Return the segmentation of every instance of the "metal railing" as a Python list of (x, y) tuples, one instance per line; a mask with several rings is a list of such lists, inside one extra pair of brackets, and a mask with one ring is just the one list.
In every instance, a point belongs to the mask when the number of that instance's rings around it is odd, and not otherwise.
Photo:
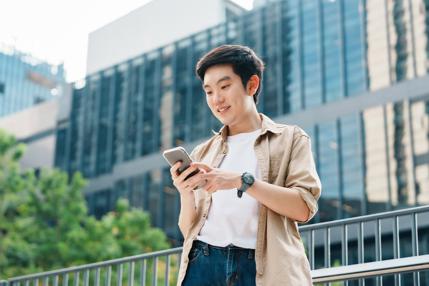
[[(312, 270), (312, 274), (316, 281), (325, 282), (377, 276), (376, 285), (383, 285), (383, 279), (381, 273), (401, 273), (408, 269), (404, 267), (405, 264), (417, 266), (422, 264), (426, 270), (428, 255), (420, 255), (419, 240), (419, 230), (426, 230), (429, 225), (429, 220), (421, 217), (429, 214), (429, 206), (425, 206), (389, 212), (303, 226), (300, 229)], [(172, 249), (79, 266), (41, 273), (11, 278), (6, 281), (0, 281), (0, 286), (52, 285), (56, 286), (101, 285), (175, 285), (179, 266), (182, 247)], [(401, 241), (400, 236), (408, 235), (411, 239), (411, 251), (408, 256), (413, 256), (405, 259), (400, 250)], [(392, 259), (383, 256), (383, 249), (386, 249), (385, 244), (391, 240), (392, 245)], [(366, 260), (365, 249), (372, 245), (374, 249), (373, 256)], [(413, 274), (414, 285), (420, 285), (420, 276), (416, 269)], [(395, 274), (395, 285), (401, 285), (400, 274)], [(362, 278), (358, 285), (365, 285)], [(358, 259), (348, 259), (352, 256)], [(383, 266), (390, 266), (384, 270)], [(405, 223), (400, 222), (405, 218)], [(346, 274), (351, 276), (340, 276)]]
[[(147, 285), (145, 275), (147, 275), (147, 259), (154, 258), (158, 258), (162, 255), (180, 255), (181, 249), (177, 248), (166, 251), (155, 252), (147, 255), (141, 255), (86, 265), (32, 275), (23, 276), (11, 279), (8, 281), (0, 281), (0, 286), (31, 285), (40, 285), (39, 281), (44, 285), (70, 285), (68, 278), (69, 274), (73, 274), (73, 279), (71, 285), (111, 285), (112, 280), (107, 277), (105, 283), (101, 284), (100, 269), (108, 267), (107, 276), (112, 274), (112, 266), (116, 264), (119, 272), (122, 266), (127, 263), (132, 264), (140, 261), (142, 267), (140, 273), (138, 282), (134, 284), (135, 278), (134, 267), (130, 268), (129, 277), (134, 277), (124, 284), (120, 272), (117, 280), (112, 284), (119, 285)], [(343, 281), (373, 277), (381, 277), (388, 274), (395, 274), (420, 271), (429, 269), (429, 255), (424, 255), (420, 256), (394, 259), (360, 264), (312, 270), (313, 283), (327, 283), (339, 281)], [(176, 281), (169, 280), (169, 270), (165, 271), (166, 278), (163, 285), (175, 285)], [(150, 285), (157, 285), (158, 282), (154, 275), (149, 282)], [(96, 275), (93, 280), (88, 279), (90, 271), (95, 271)], [(79, 278), (82, 271), (84, 279), (79, 282)], [(419, 281), (412, 285), (421, 285)], [(60, 276), (63, 277), (60, 284)], [(153, 271), (157, 271), (155, 266)]]
[[(387, 212), (309, 225), (301, 226), (300, 230), (312, 270), (323, 268), (330, 268), (336, 266), (343, 266), (376, 261), (386, 261), (386, 259), (398, 259), (404, 257), (411, 256), (415, 257), (420, 255), (419, 239), (419, 229), (427, 238), (429, 234), (429, 206), (423, 206)], [(401, 254), (401, 243), (411, 241), (410, 251)], [(382, 285), (383, 281), (383, 276), (377, 276), (376, 285)], [(400, 285), (400, 275), (395, 275), (394, 282), (395, 285)], [(420, 281), (419, 273), (414, 271), (413, 278), (414, 281)]]
[[(75, 286), (82, 285), (88, 286), (89, 285), (126, 285), (130, 286), (137, 285), (175, 285), (177, 276), (182, 247), (171, 249), (106, 261), (40, 273), (11, 278), (6, 281), (0, 282), (0, 286), (31, 286), (41, 285), (46, 286), (50, 285), (59, 286), (59, 285), (66, 286), (71, 285)], [(163, 275), (159, 275), (162, 270)]]

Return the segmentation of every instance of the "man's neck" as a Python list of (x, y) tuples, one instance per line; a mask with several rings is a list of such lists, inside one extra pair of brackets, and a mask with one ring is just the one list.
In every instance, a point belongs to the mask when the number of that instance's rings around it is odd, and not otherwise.
[(261, 128), (262, 122), (262, 120), (259, 114), (255, 111), (250, 114), (249, 115), (244, 117), (242, 121), (241, 119), (241, 124), (234, 125), (232, 126), (228, 126), (228, 135), (233, 136), (231, 135), (236, 135), (242, 133), (246, 133), (254, 131)]

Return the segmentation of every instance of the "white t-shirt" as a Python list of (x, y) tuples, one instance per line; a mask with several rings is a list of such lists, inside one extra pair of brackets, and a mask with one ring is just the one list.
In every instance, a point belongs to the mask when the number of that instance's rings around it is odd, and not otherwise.
[[(212, 194), (212, 202), (207, 219), (198, 236), (196, 238), (211, 245), (224, 247), (230, 244), (240, 247), (254, 249), (256, 248), (256, 242), (258, 223), (258, 215), (259, 205), (258, 201), (246, 193), (239, 199), (237, 195), (237, 189), (230, 189), (226, 190), (219, 190)], [(239, 173), (248, 172), (252, 174), (255, 178), (260, 178), (260, 173), (254, 149), (254, 143), (257, 137), (260, 135), (261, 129), (256, 130), (256, 131), (229, 136), (227, 140), (228, 148), (228, 152), (225, 157), (219, 168), (221, 169)]]

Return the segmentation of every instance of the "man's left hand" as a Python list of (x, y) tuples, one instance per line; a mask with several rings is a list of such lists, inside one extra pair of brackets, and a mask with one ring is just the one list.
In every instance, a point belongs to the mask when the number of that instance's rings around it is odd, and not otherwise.
[(194, 162), (190, 164), (195, 166), (201, 170), (204, 170), (204, 172), (195, 176), (195, 179), (201, 180), (200, 186), (202, 186), (202, 189), (209, 193), (213, 193), (219, 190), (232, 189), (241, 187), (241, 174), (210, 167), (206, 164), (199, 162)]

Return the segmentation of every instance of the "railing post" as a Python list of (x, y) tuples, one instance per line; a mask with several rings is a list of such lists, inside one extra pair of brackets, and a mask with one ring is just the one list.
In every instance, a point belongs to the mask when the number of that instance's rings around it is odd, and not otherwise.
[(0, 280), (0, 286), (8, 286), (9, 284), (9, 282), (4, 280)]

